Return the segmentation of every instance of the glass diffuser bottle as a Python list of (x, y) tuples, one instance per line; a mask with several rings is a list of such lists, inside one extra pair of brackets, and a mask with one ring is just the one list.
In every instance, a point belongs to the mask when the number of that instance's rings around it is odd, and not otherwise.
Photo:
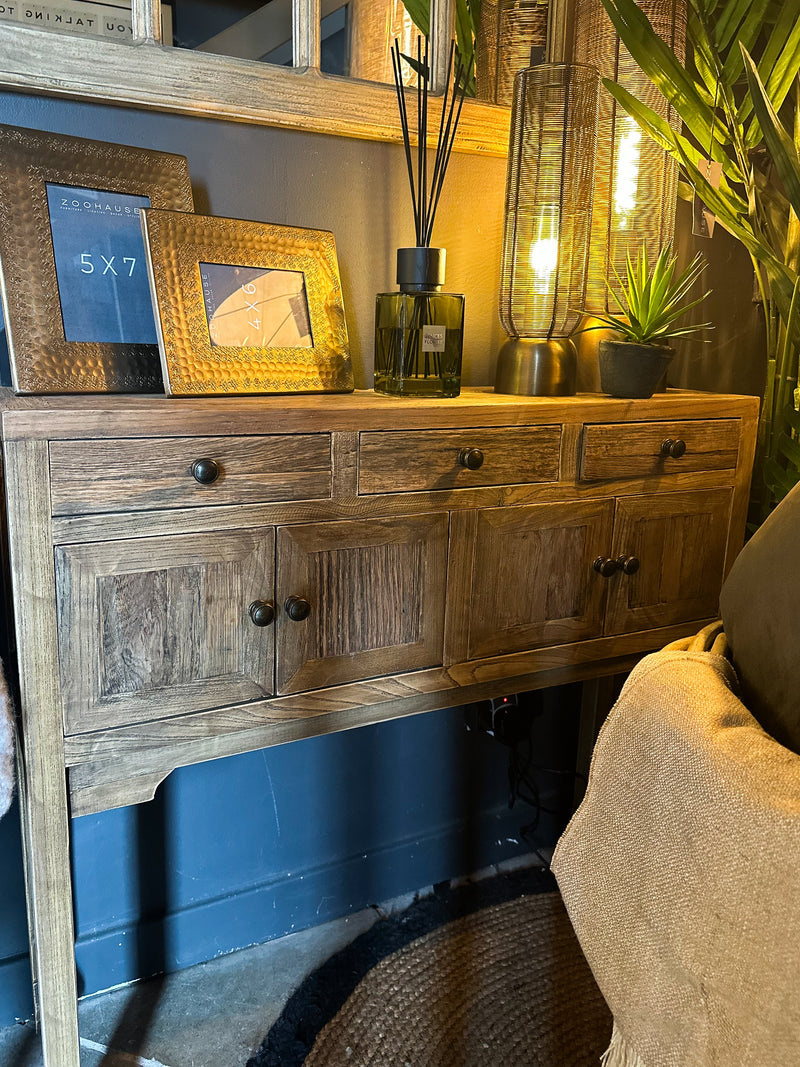
[(434, 220), (464, 98), (465, 87), (471, 76), (472, 65), (465, 66), (453, 43), (450, 48), (433, 166), (428, 169), (428, 81), (430, 69), (427, 36), (423, 53), (418, 37), (416, 63), (411, 65), (418, 74), (415, 143), (413, 151), (401, 71), (402, 55), (396, 40), (392, 52), (394, 74), (415, 223), (416, 245), (397, 249), (397, 280), (400, 291), (379, 293), (376, 298), (375, 323), (374, 386), (376, 391), (397, 396), (422, 397), (457, 397), (460, 391), (464, 313), (464, 295), (442, 292), (445, 275), (445, 248), (430, 247)]
[(445, 275), (445, 249), (421, 246), (397, 249), (397, 280), (400, 291), (377, 294), (375, 317), (375, 390), (392, 395), (424, 397), (456, 397), (460, 391), (464, 310), (464, 295), (441, 292)]

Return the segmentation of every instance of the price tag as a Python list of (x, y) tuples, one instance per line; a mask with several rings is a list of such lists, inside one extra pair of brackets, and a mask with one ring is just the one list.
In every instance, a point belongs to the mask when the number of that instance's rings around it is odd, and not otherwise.
[[(695, 192), (693, 200), (693, 234), (700, 237), (711, 238), (713, 234), (716, 218), (711, 210)], [(698, 162), (698, 169), (714, 189), (718, 189), (721, 181), (722, 163), (700, 158)]]

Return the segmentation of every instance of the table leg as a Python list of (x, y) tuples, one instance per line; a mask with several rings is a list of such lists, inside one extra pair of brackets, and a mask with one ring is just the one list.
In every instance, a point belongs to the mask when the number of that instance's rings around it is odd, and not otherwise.
[(45, 1067), (79, 1067), (80, 1057), (77, 1015), (77, 989), (74, 952), (74, 936), (69, 848), (69, 828), (63, 762), (59, 774), (29, 764), (30, 752), (26, 750), (24, 774), (26, 778), (24, 808), (22, 818), (26, 860), (26, 889), (28, 905), (31, 958), (37, 1014), (43, 1049)]
[(52, 592), (55, 587), (53, 548), (50, 526), (49, 461), (47, 441), (5, 441), (4, 466), (7, 511), (15, 520), (9, 524), (9, 561), (14, 600), (17, 662), (19, 674), (21, 745), (19, 753), (27, 902), (32, 964), (45, 1067), (80, 1067), (69, 839), (69, 824), (59, 669), (57, 624)]

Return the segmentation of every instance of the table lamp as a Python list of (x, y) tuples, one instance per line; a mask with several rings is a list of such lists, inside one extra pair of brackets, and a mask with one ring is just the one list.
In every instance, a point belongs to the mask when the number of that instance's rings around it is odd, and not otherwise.
[[(625, 278), (628, 251), (634, 261), (642, 244), (646, 247), (651, 268), (662, 247), (673, 241), (677, 194), (677, 166), (668, 154), (648, 137), (608, 92), (602, 91), (599, 105), (591, 245), (585, 308), (590, 312), (609, 311), (607, 281), (613, 284), (614, 270)], [(573, 59), (597, 67), (601, 75), (616, 82), (670, 123), (674, 130), (680, 130), (680, 119), (624, 47), (600, 0), (582, 0), (575, 8)], [(680, 57), (685, 51), (686, 27), (686, 0), (636, 0), (656, 32)]]
[(592, 213), (592, 194), (600, 73), (586, 64), (542, 64), (523, 69), (515, 76), (507, 176), (499, 309), (501, 322), (509, 337), (499, 352), (495, 382), (495, 392), (524, 395), (569, 395), (575, 392), (577, 360), (575, 349), (569, 335), (578, 323), (585, 296)]

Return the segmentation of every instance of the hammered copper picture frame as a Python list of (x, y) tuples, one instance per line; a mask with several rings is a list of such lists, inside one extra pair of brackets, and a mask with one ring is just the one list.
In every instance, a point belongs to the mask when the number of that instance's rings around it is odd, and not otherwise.
[(250, 221), (147, 209), (141, 212), (166, 393), (175, 396), (349, 392), (353, 390), (353, 375), (334, 237), (331, 232)]
[[(141, 241), (138, 205), (192, 212), (193, 200), (187, 159), (175, 154), (0, 125), (0, 279), (13, 389), (19, 393), (164, 392), (155, 327), (143, 254), (116, 256), (114, 252), (94, 246), (93, 239), (110, 226), (124, 227), (126, 241)], [(116, 305), (135, 310), (142, 320), (132, 333), (118, 324), (108, 333), (119, 340), (105, 340), (102, 321), (92, 321), (92, 304), (79, 290), (89, 275), (99, 290), (118, 278), (121, 284), (136, 285), (137, 301), (131, 302), (123, 292)], [(64, 226), (69, 239), (54, 238), (54, 227)], [(55, 209), (63, 204), (63, 212), (74, 212), (62, 223)], [(81, 317), (73, 326), (70, 314)]]

